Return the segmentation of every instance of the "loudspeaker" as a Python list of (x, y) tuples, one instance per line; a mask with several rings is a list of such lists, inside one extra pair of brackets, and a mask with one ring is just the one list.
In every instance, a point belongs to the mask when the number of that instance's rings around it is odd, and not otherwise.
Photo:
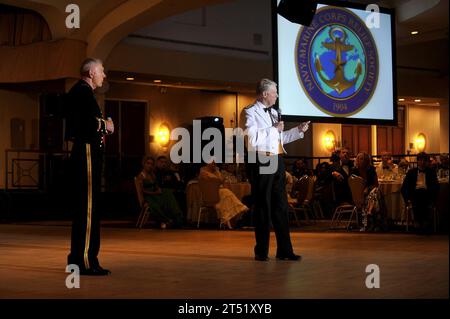
[[(195, 118), (201, 121), (201, 134), (203, 137), (203, 132), (209, 128), (214, 128), (220, 131), (220, 141), (214, 141), (221, 143), (221, 149), (222, 155), (220, 156), (217, 154), (209, 154), (215, 157), (217, 161), (224, 162), (225, 140), (225, 129), (223, 123), (223, 118), (216, 116), (207, 116), (205, 117)], [(210, 140), (201, 140), (201, 148), (203, 153), (203, 148), (213, 140), (210, 136)], [(190, 138), (200, 138), (192, 134)], [(193, 146), (194, 142), (192, 139), (191, 147)], [(190, 155), (193, 156), (193, 150)], [(203, 157), (202, 160), (203, 163)]]
[(62, 93), (52, 93), (50, 94), (43, 94), (40, 96), (40, 100), (41, 116), (51, 118), (64, 118), (65, 116), (66, 98), (66, 94)]
[(212, 116), (206, 116), (204, 117), (196, 118), (196, 120), (201, 120), (202, 128), (203, 126), (210, 127), (218, 127), (218, 128), (223, 126), (223, 119), (222, 117)]
[(277, 13), (291, 22), (300, 24), (306, 26), (310, 25), (315, 14), (316, 13), (317, 3), (315, 0), (281, 0), (279, 4), (277, 9)]

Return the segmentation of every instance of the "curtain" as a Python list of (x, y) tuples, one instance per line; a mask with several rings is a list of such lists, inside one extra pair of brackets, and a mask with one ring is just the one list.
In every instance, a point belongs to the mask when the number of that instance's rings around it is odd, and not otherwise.
[(43, 17), (37, 13), (33, 11), (4, 5), (0, 5), (0, 46), (16, 46), (25, 45), (38, 42), (51, 40), (51, 33), (47, 23)]

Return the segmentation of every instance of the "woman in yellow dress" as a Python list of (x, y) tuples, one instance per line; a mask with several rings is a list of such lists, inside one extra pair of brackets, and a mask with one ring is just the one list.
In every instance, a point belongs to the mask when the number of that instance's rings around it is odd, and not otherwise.
[[(232, 219), (237, 220), (246, 212), (250, 209), (242, 203), (230, 189), (221, 187), (219, 189), (219, 195), (220, 201), (215, 205), (221, 224), (225, 225), (230, 229), (232, 229), (231, 222)], [(222, 183), (225, 181), (214, 161), (213, 161), (200, 169), (199, 177), (199, 181), (211, 179), (218, 180)]]

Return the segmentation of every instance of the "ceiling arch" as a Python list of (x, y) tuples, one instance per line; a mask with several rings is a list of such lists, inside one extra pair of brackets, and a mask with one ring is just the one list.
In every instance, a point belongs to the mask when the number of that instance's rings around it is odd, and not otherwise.
[(99, 21), (87, 37), (88, 46), (87, 51), (87, 56), (94, 56), (106, 60), (109, 54), (116, 44), (132, 32), (164, 18), (181, 13), (204, 6), (227, 2), (232, 0), (194, 0), (190, 1), (168, 0), (151, 0), (147, 1), (135, 0), (130, 0), (118, 6)]

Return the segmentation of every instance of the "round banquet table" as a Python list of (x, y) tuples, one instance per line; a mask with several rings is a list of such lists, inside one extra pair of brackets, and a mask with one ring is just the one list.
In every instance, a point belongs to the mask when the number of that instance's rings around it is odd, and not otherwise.
[(387, 212), (386, 211), (387, 216), (386, 217), (391, 220), (397, 221), (401, 220), (405, 205), (402, 197), (401, 192), (402, 180), (392, 180), (394, 181), (388, 180), (389, 181), (383, 180), (379, 180), (379, 188), (382, 192), (384, 196)]

